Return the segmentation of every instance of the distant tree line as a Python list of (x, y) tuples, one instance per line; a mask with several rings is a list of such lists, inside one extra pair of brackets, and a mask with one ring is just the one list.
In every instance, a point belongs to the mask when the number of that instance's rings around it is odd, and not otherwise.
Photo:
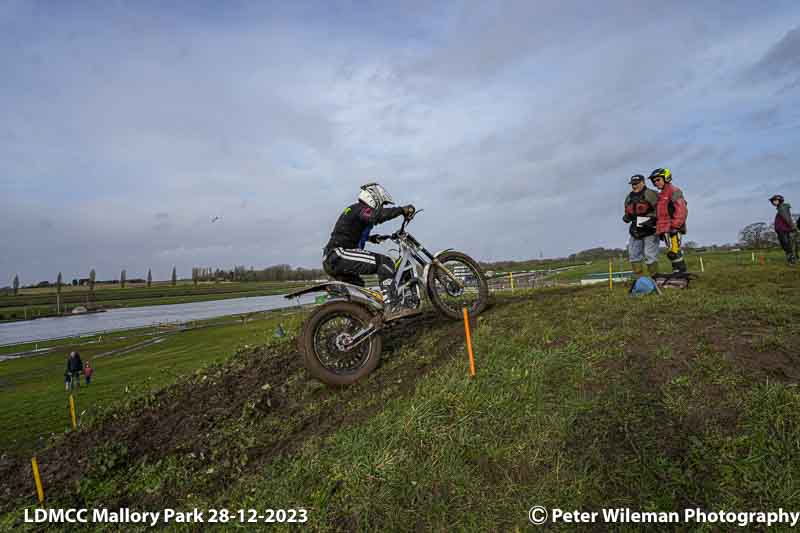
[(255, 281), (299, 281), (326, 278), (325, 272), (321, 269), (309, 269), (300, 267), (294, 268), (287, 264), (280, 264), (261, 269), (247, 268), (243, 266), (236, 266), (232, 269), (228, 270), (218, 268), (214, 269), (210, 268), (196, 267), (192, 269), (192, 279), (196, 281), (240, 281), (244, 282)]
[[(327, 277), (322, 269), (293, 268), (287, 264), (280, 264), (261, 269), (247, 268), (243, 266), (235, 266), (232, 270), (198, 267), (192, 268), (192, 279), (196, 285), (200, 281), (298, 281), (322, 279)], [(535, 259), (512, 261), (480, 262), (481, 266), (484, 270), (501, 271), (526, 270), (546, 267), (553, 263), (594, 261), (621, 257), (627, 255), (627, 249), (596, 247), (574, 253), (565, 258)], [(726, 251), (739, 248), (758, 249), (774, 248), (779, 246), (778, 238), (771, 223), (763, 222), (756, 222), (747, 225), (739, 231), (739, 242), (733, 244), (709, 245), (701, 248), (695, 241), (685, 241), (683, 245), (684, 249), (703, 251)], [(152, 274), (149, 268), (146, 280), (141, 278), (127, 279), (126, 269), (121, 271), (119, 280), (95, 281), (95, 270), (91, 269), (88, 278), (72, 279), (71, 286), (88, 286), (93, 293), (96, 284), (120, 284), (124, 288), (127, 283), (146, 284), (149, 288), (152, 283)], [(61, 273), (58, 273), (57, 282), (44, 281), (29, 285), (21, 288), (39, 288), (55, 286), (59, 293), (63, 285)], [(16, 296), (21, 287), (18, 274), (14, 276), (12, 287), (1, 287), (2, 294), (12, 293)], [(172, 268), (171, 283), (174, 287), (177, 282), (176, 267)]]

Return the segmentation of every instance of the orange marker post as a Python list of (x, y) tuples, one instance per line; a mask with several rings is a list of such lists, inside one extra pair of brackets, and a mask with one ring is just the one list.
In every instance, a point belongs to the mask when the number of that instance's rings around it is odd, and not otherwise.
[(471, 337), (470, 333), (468, 311), (466, 307), (463, 308), (463, 313), (465, 328), (466, 338), (466, 342), (468, 350), (470, 366), (470, 376), (475, 376), (476, 372), (475, 370), (475, 366), (473, 350), (471, 342)]

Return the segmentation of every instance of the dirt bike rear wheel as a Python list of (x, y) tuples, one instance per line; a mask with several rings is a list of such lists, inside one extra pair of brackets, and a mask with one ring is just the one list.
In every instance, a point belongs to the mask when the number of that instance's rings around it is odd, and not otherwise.
[(379, 364), (382, 347), (382, 340), (379, 333), (375, 333), (350, 351), (345, 350), (343, 346), (349, 336), (368, 326), (373, 317), (364, 307), (348, 302), (333, 302), (321, 306), (306, 320), (300, 338), (300, 342), (306, 368), (315, 377), (326, 384), (334, 386), (350, 385), (371, 373)]
[(462, 310), (465, 306), (471, 316), (476, 316), (488, 306), (489, 296), (488, 283), (478, 263), (465, 254), (454, 251), (447, 251), (436, 257), (447, 269), (458, 277), (464, 286), (463, 288), (453, 281), (449, 276), (434, 265), (430, 266), (427, 277), (427, 288), (430, 301), (436, 309), (446, 316), (452, 319), (460, 319), (464, 315)]

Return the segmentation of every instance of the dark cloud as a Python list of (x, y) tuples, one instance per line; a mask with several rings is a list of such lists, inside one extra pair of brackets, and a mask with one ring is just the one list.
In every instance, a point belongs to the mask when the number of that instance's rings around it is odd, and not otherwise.
[(752, 78), (773, 78), (792, 77), (796, 81), (800, 75), (800, 26), (788, 31), (781, 40), (774, 44), (760, 60), (751, 68), (749, 73)]

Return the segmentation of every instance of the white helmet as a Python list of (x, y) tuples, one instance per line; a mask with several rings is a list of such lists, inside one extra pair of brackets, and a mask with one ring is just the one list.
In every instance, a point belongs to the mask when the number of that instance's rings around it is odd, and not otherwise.
[(369, 183), (362, 186), (358, 199), (375, 210), (385, 204), (393, 204), (394, 202), (388, 192), (378, 183)]

